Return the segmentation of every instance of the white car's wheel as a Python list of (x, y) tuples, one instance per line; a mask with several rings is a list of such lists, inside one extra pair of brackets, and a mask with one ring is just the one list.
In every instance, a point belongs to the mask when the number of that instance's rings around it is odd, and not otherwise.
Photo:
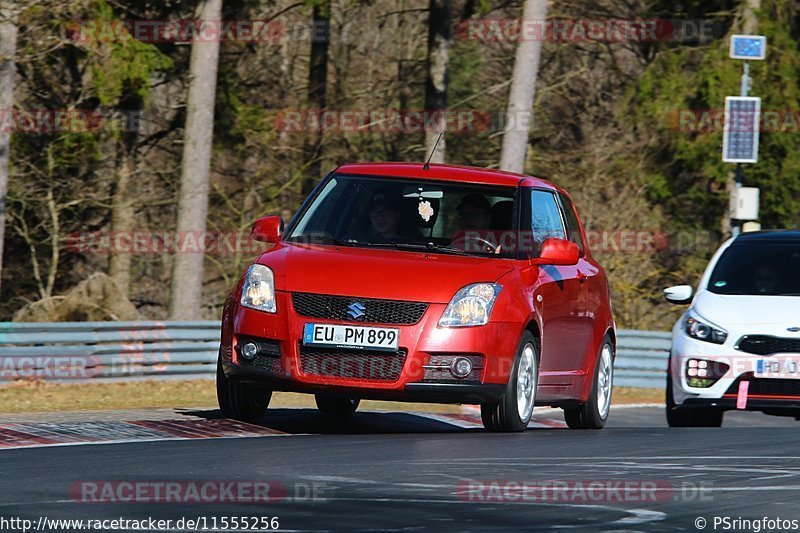
[(698, 407), (690, 409), (676, 406), (673, 394), (673, 384), (671, 375), (668, 373), (666, 387), (666, 416), (669, 427), (721, 427), (723, 420), (724, 412), (719, 409)]

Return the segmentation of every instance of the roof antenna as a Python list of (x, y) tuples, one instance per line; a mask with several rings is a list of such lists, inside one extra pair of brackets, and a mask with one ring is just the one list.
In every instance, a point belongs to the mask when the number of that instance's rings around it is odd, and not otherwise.
[(423, 170), (429, 170), (430, 166), (430, 162), (442, 137), (445, 131), (441, 131), (433, 148), (427, 160), (423, 166)]

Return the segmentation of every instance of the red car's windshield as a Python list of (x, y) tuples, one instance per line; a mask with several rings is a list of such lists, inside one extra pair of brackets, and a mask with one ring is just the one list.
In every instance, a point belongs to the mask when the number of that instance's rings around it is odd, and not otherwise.
[(502, 245), (504, 234), (516, 230), (517, 188), (469, 184), (434, 180), (417, 180), (335, 175), (330, 178), (289, 229), (287, 241), (367, 247), (387, 247), (401, 249), (425, 249), (432, 252), (477, 255), (491, 257), (510, 257), (513, 251)]

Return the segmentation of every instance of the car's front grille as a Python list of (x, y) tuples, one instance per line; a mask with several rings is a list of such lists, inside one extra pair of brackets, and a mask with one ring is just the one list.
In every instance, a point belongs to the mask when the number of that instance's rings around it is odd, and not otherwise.
[(334, 320), (351, 321), (370, 323), (409, 325), (417, 323), (421, 319), (428, 307), (427, 303), (327, 295), (306, 293), (292, 293), (292, 301), (295, 311), (302, 316)]
[(364, 350), (355, 351), (330, 348), (307, 347), (300, 344), (299, 349), (300, 366), (303, 373), (310, 375), (335, 377), (364, 380), (393, 382), (398, 380), (402, 371), (406, 359), (407, 351), (403, 349), (393, 352), (388, 352)]
[(747, 393), (749, 397), (769, 396), (793, 398), (800, 398), (800, 380), (796, 379), (758, 378), (754, 378), (752, 373), (747, 373), (733, 383), (726, 392), (725, 396), (730, 398), (738, 396), (739, 383), (742, 381), (749, 381), (748, 389)]
[(741, 338), (737, 344), (736, 348), (741, 351), (748, 353), (759, 355), (769, 355), (779, 353), (800, 353), (800, 338), (787, 338), (763, 335), (748, 335)]

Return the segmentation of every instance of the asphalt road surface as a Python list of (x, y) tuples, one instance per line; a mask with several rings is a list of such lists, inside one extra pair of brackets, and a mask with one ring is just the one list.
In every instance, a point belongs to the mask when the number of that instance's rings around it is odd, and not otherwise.
[[(800, 421), (751, 413), (728, 413), (723, 429), (668, 429), (661, 408), (614, 408), (608, 427), (600, 431), (575, 431), (562, 428), (558, 413), (536, 410), (539, 423), (522, 434), (490, 434), (465, 418), (461, 425), (424, 415), (392, 413), (358, 413), (345, 423), (334, 423), (312, 410), (275, 409), (259, 423), (266, 433), (255, 437), (201, 438), (0, 449), (0, 531), (15, 531), (8, 519), (28, 519), (41, 530), (59, 530), (43, 519), (172, 519), (163, 530), (178, 531), (179, 519), (202, 520), (197, 526), (224, 531), (222, 518), (238, 517), (277, 518), (281, 530), (441, 531), (464, 530), (766, 531), (794, 525), (790, 522), (774, 523), (765, 520), (800, 520)], [(220, 415), (211, 411), (187, 414), (211, 422)], [(258, 522), (263, 531), (269, 521)]]

